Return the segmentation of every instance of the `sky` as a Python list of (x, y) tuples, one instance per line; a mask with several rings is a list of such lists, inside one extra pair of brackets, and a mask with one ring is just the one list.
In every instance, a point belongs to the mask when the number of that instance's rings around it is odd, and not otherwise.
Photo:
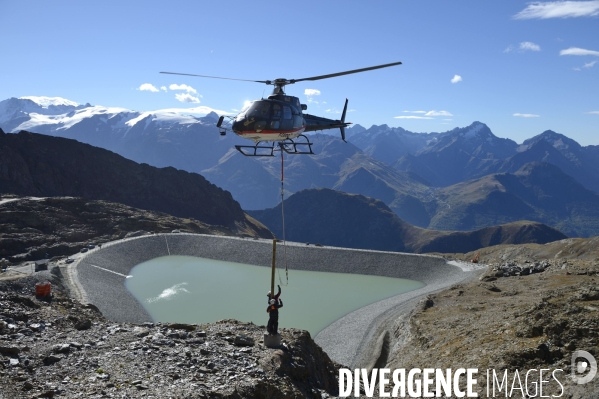
[(384, 124), (417, 132), (442, 132), (479, 121), (488, 125), (495, 135), (521, 142), (548, 129), (562, 133), (584, 145), (599, 145), (599, 0), (539, 2), (462, 0), (458, 1), (378, 0), (374, 1), (340, 0), (288, 2), (264, 0), (173, 1), (131, 1), (0, 0), (0, 100), (24, 96), (62, 97), (80, 103), (148, 111), (168, 108), (200, 113), (212, 110), (234, 114), (247, 102), (268, 95), (273, 87), (257, 83), (159, 74), (164, 71), (257, 80), (281, 78), (297, 79), (400, 61), (401, 66), (286, 86), (286, 91), (308, 105), (307, 113), (337, 119), (346, 97), (350, 99), (347, 120), (367, 127)]

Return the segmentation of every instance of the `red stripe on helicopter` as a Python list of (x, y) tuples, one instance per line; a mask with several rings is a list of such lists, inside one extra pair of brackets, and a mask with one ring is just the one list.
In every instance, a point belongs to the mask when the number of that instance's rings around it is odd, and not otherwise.
[(303, 132), (305, 129), (305, 127), (302, 127), (302, 128), (294, 130), (263, 130), (259, 132), (257, 131), (243, 131), (236, 133), (240, 135), (259, 134), (291, 134)]

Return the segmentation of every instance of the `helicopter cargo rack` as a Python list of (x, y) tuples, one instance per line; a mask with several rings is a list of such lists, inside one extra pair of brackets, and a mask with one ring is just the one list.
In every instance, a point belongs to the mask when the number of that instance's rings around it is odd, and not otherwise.
[(274, 156), (274, 151), (283, 151), (290, 155), (296, 155), (307, 154), (314, 155), (312, 148), (313, 143), (303, 134), (299, 136), (305, 138), (307, 142), (296, 142), (291, 139), (287, 139), (283, 141), (273, 142), (272, 145), (260, 145), (261, 142), (256, 143), (256, 145), (235, 145), (236, 149), (245, 156), (256, 157)]

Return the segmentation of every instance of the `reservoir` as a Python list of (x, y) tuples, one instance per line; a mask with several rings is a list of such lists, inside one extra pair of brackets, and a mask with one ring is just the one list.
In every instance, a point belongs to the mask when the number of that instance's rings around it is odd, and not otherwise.
[[(207, 323), (225, 319), (235, 319), (260, 325), (266, 325), (268, 320), (266, 295), (270, 288), (271, 268), (258, 266), (186, 256), (163, 256), (137, 265), (130, 272), (131, 277), (125, 280), (125, 286), (155, 322)], [(294, 270), (289, 270), (288, 286), (284, 269), (278, 269), (275, 284), (281, 284), (283, 306), (279, 312), (279, 327), (306, 329), (314, 336), (331, 323), (352, 311), (374, 302), (423, 287), (424, 283), (405, 279), (365, 275)]]

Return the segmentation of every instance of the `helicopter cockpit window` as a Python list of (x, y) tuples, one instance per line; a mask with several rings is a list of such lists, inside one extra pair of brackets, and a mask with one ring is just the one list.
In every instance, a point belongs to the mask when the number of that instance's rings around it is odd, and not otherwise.
[(295, 115), (294, 118), (293, 128), (296, 129), (302, 127), (303, 123), (303, 118), (299, 115)]
[(245, 118), (246, 114), (246, 113), (251, 106), (252, 106), (253, 102), (249, 103), (246, 103), (242, 109), (237, 116), (236, 115), (235, 121), (241, 121)]
[(281, 108), (279, 104), (273, 104), (273, 111), (272, 115), (273, 119), (277, 119), (280, 118), (281, 114)]
[(247, 114), (248, 117), (256, 117), (267, 118), (269, 115), (270, 107), (270, 103), (266, 101), (257, 101), (252, 104), (252, 105), (248, 111)]
[(244, 113), (250, 108), (253, 103), (254, 102), (246, 102), (244, 106), (240, 112), (240, 113)]
[(286, 130), (291, 129), (293, 126), (293, 122), (291, 108), (288, 106), (283, 106), (283, 119), (281, 123), (281, 129)]

